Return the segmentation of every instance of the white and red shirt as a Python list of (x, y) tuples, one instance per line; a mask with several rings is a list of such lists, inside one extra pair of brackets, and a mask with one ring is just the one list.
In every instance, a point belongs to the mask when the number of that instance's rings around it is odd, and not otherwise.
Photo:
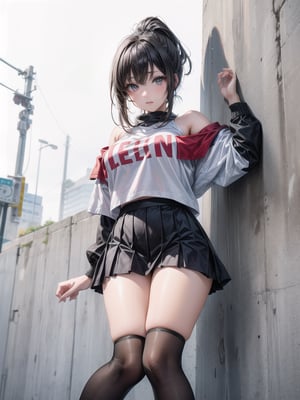
[(199, 214), (198, 200), (214, 183), (225, 187), (245, 174), (249, 166), (249, 161), (243, 157), (233, 144), (233, 134), (228, 126), (222, 126), (217, 123), (212, 123), (196, 134), (185, 135), (177, 125), (175, 120), (171, 120), (162, 127), (160, 122), (150, 126), (138, 126), (131, 129), (130, 133), (126, 133), (116, 142), (112, 145), (101, 149), (94, 168), (91, 175), (91, 179), (96, 179), (95, 185), (88, 211), (94, 214), (101, 214), (116, 219), (121, 206), (129, 202), (145, 197), (160, 197), (174, 200), (189, 207), (195, 215)]

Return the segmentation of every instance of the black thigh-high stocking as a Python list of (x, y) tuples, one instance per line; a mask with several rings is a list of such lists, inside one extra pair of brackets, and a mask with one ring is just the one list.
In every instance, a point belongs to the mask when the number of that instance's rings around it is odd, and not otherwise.
[(143, 362), (146, 374), (152, 386), (156, 400), (193, 400), (195, 399), (190, 385), (182, 369), (181, 363), (182, 353), (185, 343), (185, 338), (178, 333), (169, 329), (163, 328), (153, 328), (148, 331), (146, 337), (143, 358)]
[(111, 361), (106, 364), (96, 371), (89, 379), (85, 386), (81, 395), (80, 400), (119, 400), (123, 399), (133, 386), (139, 382), (145, 375), (142, 363), (142, 357), (145, 338), (137, 335), (129, 335), (119, 338), (114, 344), (114, 351)]

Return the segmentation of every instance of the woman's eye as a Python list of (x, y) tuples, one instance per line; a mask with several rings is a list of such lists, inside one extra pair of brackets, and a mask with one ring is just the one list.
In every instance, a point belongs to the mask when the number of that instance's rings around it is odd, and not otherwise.
[(138, 85), (137, 85), (133, 83), (127, 85), (127, 90), (130, 91), (136, 91), (138, 89)]
[(154, 79), (153, 82), (159, 85), (162, 84), (163, 81), (165, 81), (165, 77), (158, 77)]

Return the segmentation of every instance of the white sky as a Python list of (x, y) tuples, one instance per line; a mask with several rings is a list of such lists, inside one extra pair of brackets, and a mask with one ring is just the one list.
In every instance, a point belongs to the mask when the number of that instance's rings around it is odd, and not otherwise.
[[(50, 148), (42, 149), (38, 190), (38, 194), (43, 196), (44, 213), (43, 221), (50, 219), (56, 221), (58, 217), (61, 186), (63, 170), (66, 134), (71, 136), (67, 177), (75, 181), (86, 174), (86, 169), (93, 166), (99, 149), (106, 144), (113, 126), (110, 114), (109, 85), (109, 74), (112, 58), (119, 43), (129, 33), (138, 21), (147, 16), (157, 16), (163, 19), (175, 33), (190, 52), (193, 64), (193, 72), (183, 82), (182, 89), (179, 93), (183, 100), (175, 109), (176, 114), (189, 109), (199, 109), (200, 101), (200, 72), (202, 60), (201, 54), (202, 0), (154, 0), (145, 2), (133, 0), (112, 0), (107, 2), (98, 0), (0, 0), (0, 57), (23, 71), (31, 64), (36, 74), (36, 79), (33, 85), (36, 89), (33, 94), (34, 113), (32, 117), (32, 124), (26, 139), (26, 148), (23, 172), (32, 194), (35, 190), (38, 158), (39, 138), (43, 139), (58, 146), (57, 151)], [(0, 177), (5, 178), (14, 174), (19, 136), (17, 128), (18, 115), (22, 108), (13, 103), (13, 93), (0, 85)], [(24, 89), (24, 79), (14, 70), (0, 62), (0, 82), (22, 93)]]

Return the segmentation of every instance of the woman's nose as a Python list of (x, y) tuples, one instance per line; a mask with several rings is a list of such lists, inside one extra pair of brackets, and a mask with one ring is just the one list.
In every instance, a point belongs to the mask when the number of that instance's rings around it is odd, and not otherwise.
[(145, 88), (143, 89), (142, 89), (141, 93), (142, 97), (146, 97), (148, 93), (147, 89)]

